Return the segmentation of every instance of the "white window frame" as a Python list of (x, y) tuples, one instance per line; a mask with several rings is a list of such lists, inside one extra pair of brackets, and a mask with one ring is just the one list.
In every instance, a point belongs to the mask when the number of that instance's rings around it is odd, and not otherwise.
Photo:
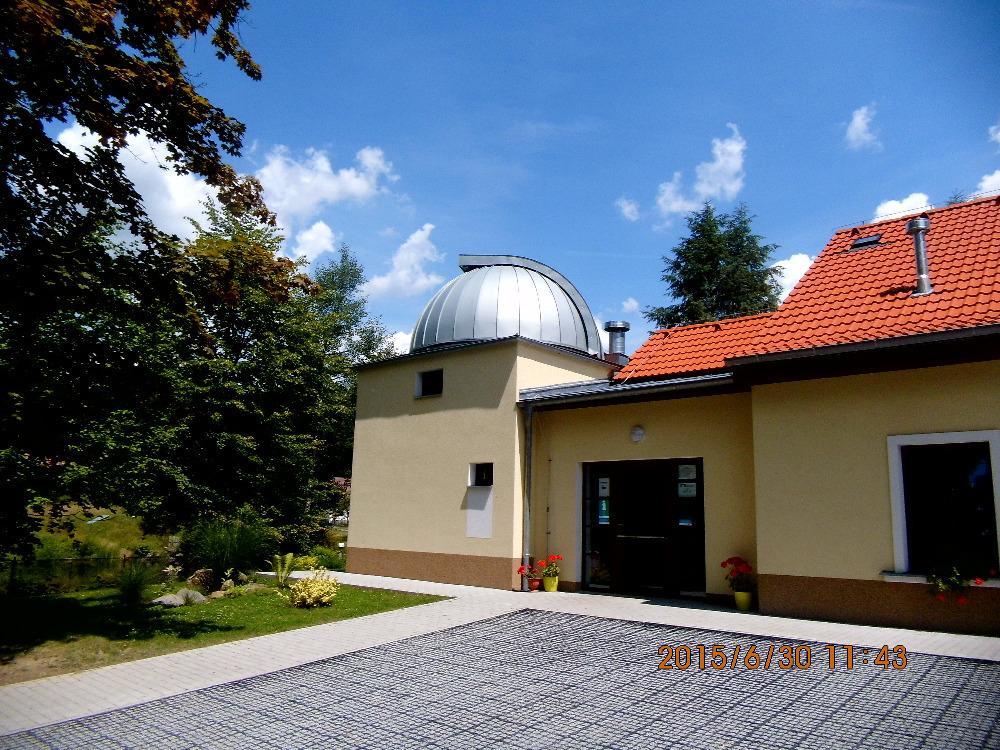
[(904, 446), (980, 442), (988, 442), (993, 486), (994, 509), (997, 520), (998, 545), (1000, 545), (1000, 430), (981, 430), (979, 431), (947, 432), (889, 436), (887, 440), (890, 471), (890, 492), (895, 573), (900, 574), (909, 573), (909, 561), (903, 476), (903, 471), (900, 448)]

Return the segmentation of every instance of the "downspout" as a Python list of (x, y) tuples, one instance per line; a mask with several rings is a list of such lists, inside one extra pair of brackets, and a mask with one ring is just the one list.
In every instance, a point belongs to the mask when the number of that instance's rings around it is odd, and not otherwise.
[[(523, 496), (522, 529), (522, 565), (526, 568), (530, 566), (531, 532), (530, 499), (531, 501), (533, 433), (533, 407), (529, 403), (525, 410), (525, 428), (526, 432), (525, 445), (525, 472)], [(529, 591), (527, 577), (521, 577), (521, 591)]]

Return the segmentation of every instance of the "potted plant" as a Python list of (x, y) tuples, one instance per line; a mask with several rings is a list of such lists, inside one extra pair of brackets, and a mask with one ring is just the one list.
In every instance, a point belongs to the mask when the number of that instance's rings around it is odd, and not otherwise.
[(751, 607), (755, 580), (752, 566), (744, 559), (738, 556), (734, 556), (722, 561), (721, 567), (727, 569), (726, 578), (733, 592), (737, 609), (741, 611), (749, 611)]
[(564, 559), (561, 555), (553, 554), (537, 563), (536, 569), (541, 575), (545, 592), (554, 592), (558, 590), (558, 583), (560, 570), (558, 562)]
[(535, 567), (522, 565), (517, 570), (518, 574), (527, 579), (529, 591), (536, 591), (540, 588), (542, 583), (540, 570)]
[(933, 572), (927, 575), (927, 581), (930, 587), (929, 591), (938, 601), (947, 602), (952, 595), (958, 605), (963, 606), (969, 603), (968, 595), (970, 583), (981, 587), (985, 582), (984, 578), (970, 575), (960, 569), (959, 565), (952, 565), (950, 570)]

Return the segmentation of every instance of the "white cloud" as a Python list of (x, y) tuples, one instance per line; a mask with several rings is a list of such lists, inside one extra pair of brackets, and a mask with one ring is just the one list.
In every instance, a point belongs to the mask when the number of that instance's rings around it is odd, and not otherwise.
[(366, 147), (356, 153), (356, 165), (335, 170), (325, 152), (309, 148), (302, 159), (294, 158), (285, 146), (277, 146), (268, 153), (265, 165), (255, 173), (264, 188), (264, 199), (285, 224), (307, 220), (324, 206), (350, 200), (363, 202), (386, 190), (384, 182), (399, 179), (392, 171), (392, 164), (386, 160), (382, 148)]
[(743, 168), (744, 156), (747, 144), (734, 123), (726, 123), (733, 135), (725, 139), (713, 138), (712, 143), (713, 161), (700, 163), (696, 168), (697, 179), (695, 185), (695, 192), (702, 201), (721, 197), (731, 201), (742, 189), (745, 175)]
[(622, 302), (622, 309), (623, 313), (629, 314), (633, 314), (638, 311), (639, 307), (639, 303), (634, 297), (629, 297)]
[(997, 171), (983, 176), (980, 181), (977, 188), (977, 193), (985, 193), (997, 191), (1000, 191), (1000, 168)]
[(295, 236), (295, 244), (290, 251), (295, 258), (304, 258), (311, 263), (322, 253), (332, 251), (337, 236), (325, 222), (317, 221), (308, 228), (299, 232)]
[(412, 331), (410, 332), (396, 332), (391, 335), (391, 341), (395, 351), (399, 354), (405, 354), (409, 353), (412, 335)]
[(743, 189), (745, 176), (744, 162), (747, 143), (735, 123), (726, 123), (732, 134), (728, 138), (712, 138), (712, 159), (697, 165), (695, 169), (696, 179), (693, 189), (694, 197), (685, 196), (682, 186), (682, 172), (675, 172), (671, 180), (660, 184), (656, 201), (660, 213), (667, 218), (672, 214), (687, 213), (698, 209), (705, 200), (718, 199), (732, 200)]
[(656, 200), (660, 213), (665, 216), (677, 213), (688, 213), (698, 209), (701, 205), (696, 201), (688, 198), (683, 195), (681, 187), (682, 173), (678, 171), (674, 173), (670, 182), (660, 183)]
[(910, 213), (914, 213), (929, 207), (929, 198), (927, 194), (915, 192), (900, 200), (885, 200), (876, 207), (874, 215), (874, 219), (881, 219)]
[[(184, 238), (193, 237), (193, 229), (187, 218), (204, 219), (202, 204), (205, 200), (215, 196), (215, 191), (202, 179), (192, 174), (178, 174), (172, 169), (168, 151), (164, 146), (151, 140), (144, 134), (129, 136), (118, 157), (127, 177), (131, 180), (142, 199), (149, 217), (160, 230)], [(79, 156), (84, 157), (87, 149), (97, 144), (98, 137), (75, 122), (60, 133), (56, 140)]]
[(398, 232), (395, 227), (386, 227), (378, 231), (377, 234), (382, 237), (392, 238), (397, 236)]
[(391, 268), (388, 273), (373, 277), (364, 287), (364, 294), (369, 297), (375, 297), (392, 294), (398, 296), (411, 296), (419, 294), (442, 283), (444, 279), (439, 275), (425, 270), (425, 264), (442, 260), (443, 256), (430, 239), (430, 235), (434, 228), (434, 224), (426, 223), (423, 227), (412, 233), (393, 255)]
[(640, 215), (640, 208), (638, 202), (622, 196), (616, 200), (614, 205), (618, 208), (624, 218), (630, 222), (634, 222), (638, 220)]
[(781, 269), (781, 298), (784, 300), (807, 270), (814, 258), (804, 253), (796, 253), (787, 258), (778, 261), (772, 266)]
[(989, 139), (995, 142), (1000, 146), (1000, 120), (998, 123), (989, 127), (988, 131)]
[(876, 151), (881, 150), (882, 145), (872, 128), (872, 123), (876, 115), (875, 104), (861, 106), (853, 111), (851, 119), (846, 128), (845, 135), (845, 143), (850, 150), (871, 150)]

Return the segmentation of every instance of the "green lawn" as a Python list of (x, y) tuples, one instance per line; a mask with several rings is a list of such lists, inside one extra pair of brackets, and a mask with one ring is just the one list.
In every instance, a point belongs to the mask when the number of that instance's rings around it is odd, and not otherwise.
[(234, 640), (437, 601), (442, 597), (342, 585), (332, 606), (307, 609), (293, 608), (273, 590), (177, 608), (147, 607), (132, 611), (119, 605), (114, 589), (99, 589), (56, 595), (0, 600), (5, 615), (0, 620), (0, 685), (90, 668)]

